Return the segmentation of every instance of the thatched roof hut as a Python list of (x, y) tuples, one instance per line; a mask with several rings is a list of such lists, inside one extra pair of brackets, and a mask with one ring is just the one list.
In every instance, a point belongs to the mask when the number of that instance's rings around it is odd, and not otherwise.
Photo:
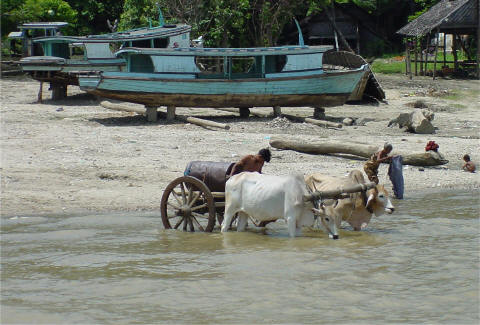
[(403, 35), (411, 37), (417, 37), (422, 36), (437, 30), (442, 33), (475, 34), (478, 27), (478, 0), (443, 0), (413, 21), (401, 28), (397, 33)]
[[(426, 48), (419, 53), (415, 47), (415, 75), (417, 75), (417, 54), (421, 55), (420, 64), (421, 70), (423, 70), (423, 63), (425, 63), (425, 71), (429, 60), (425, 53), (425, 61), (423, 61), (423, 52), (429, 52), (430, 40), (436, 38), (433, 76), (435, 79), (436, 69), (436, 54), (439, 47), (443, 48), (445, 65), (447, 61), (445, 60), (446, 47), (446, 43), (442, 46), (438, 44), (438, 33), (453, 34), (453, 50), (455, 69), (457, 70), (459, 66), (456, 52), (458, 44), (462, 45), (460, 35), (476, 35), (477, 46), (476, 63), (477, 78), (480, 78), (480, 70), (479, 66), (480, 54), (480, 24), (479, 20), (480, 12), (480, 0), (442, 0), (426, 12), (397, 31), (397, 33), (409, 38), (422, 39), (425, 35), (427, 40), (425, 44)], [(411, 77), (410, 56), (410, 51), (407, 46), (407, 72)], [(474, 64), (471, 61), (464, 64)]]

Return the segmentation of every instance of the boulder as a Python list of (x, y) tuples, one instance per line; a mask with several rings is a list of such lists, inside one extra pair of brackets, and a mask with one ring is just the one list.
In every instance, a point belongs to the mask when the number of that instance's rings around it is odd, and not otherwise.
[(435, 133), (435, 128), (431, 122), (434, 118), (434, 114), (432, 111), (424, 109), (416, 109), (409, 113), (402, 113), (396, 118), (391, 120), (388, 125), (389, 127), (397, 125), (402, 128), (409, 132), (421, 134), (431, 134)]

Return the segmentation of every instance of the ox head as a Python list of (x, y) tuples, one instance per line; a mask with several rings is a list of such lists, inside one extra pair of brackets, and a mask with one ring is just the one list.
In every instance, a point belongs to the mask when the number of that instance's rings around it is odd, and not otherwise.
[(367, 192), (368, 197), (366, 203), (366, 207), (369, 212), (374, 213), (378, 217), (385, 213), (392, 214), (395, 209), (390, 200), (388, 192), (385, 189), (383, 185), (378, 185), (372, 189)]
[(316, 218), (320, 219), (319, 220), (318, 225), (319, 223), (320, 228), (328, 234), (329, 238), (333, 239), (337, 239), (339, 238), (337, 226), (337, 222), (335, 221), (335, 217), (329, 216), (325, 214), (325, 211), (323, 207), (319, 205), (319, 201), (314, 202), (314, 207), (312, 210)]

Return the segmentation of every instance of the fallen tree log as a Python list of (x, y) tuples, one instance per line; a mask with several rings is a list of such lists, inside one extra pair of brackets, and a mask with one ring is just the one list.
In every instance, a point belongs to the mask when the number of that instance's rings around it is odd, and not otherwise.
[[(273, 138), (269, 141), (271, 146), (278, 149), (291, 150), (305, 153), (316, 154), (347, 154), (362, 157), (367, 159), (379, 149), (375, 146), (353, 143), (337, 143), (333, 142), (313, 143), (308, 143), (297, 141), (277, 139), (278, 138)], [(433, 166), (442, 165), (448, 163), (448, 160), (444, 159), (442, 155), (436, 152), (428, 151), (429, 152), (411, 153), (403, 153), (395, 152), (392, 154), (403, 156), (403, 165), (422, 166)]]
[(176, 115), (175, 118), (184, 121), (197, 125), (202, 126), (214, 127), (223, 129), (228, 130), (231, 128), (228, 124), (220, 123), (208, 120), (201, 119), (199, 118)]
[(336, 123), (324, 120), (320, 120), (306, 117), (302, 117), (294, 115), (284, 114), (281, 115), (293, 121), (298, 121), (312, 124), (323, 127), (339, 128), (343, 128), (341, 123)]
[(140, 108), (127, 106), (122, 104), (112, 103), (108, 101), (102, 101), (100, 104), (102, 107), (113, 110), (127, 112), (132, 112), (137, 113), (142, 115), (146, 115), (146, 111), (145, 108)]

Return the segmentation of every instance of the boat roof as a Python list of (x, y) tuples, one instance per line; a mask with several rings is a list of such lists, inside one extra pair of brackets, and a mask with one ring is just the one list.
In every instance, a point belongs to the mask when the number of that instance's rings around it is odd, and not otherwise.
[(21, 25), (17, 26), (17, 28), (22, 29), (56, 29), (67, 26), (69, 24), (66, 22), (33, 22), (29, 23), (25, 23)]
[(276, 55), (307, 54), (322, 53), (327, 51), (333, 49), (333, 46), (282, 46), (280, 47), (269, 47), (247, 48), (197, 48), (193, 47), (189, 48), (164, 48), (160, 49), (140, 48), (131, 47), (122, 49), (116, 52), (116, 55), (132, 53), (159, 56), (222, 56), (220, 57), (229, 56), (253, 56)]
[(39, 37), (34, 39), (34, 42), (63, 42), (70, 43), (74, 42), (81, 43), (94, 43), (117, 42), (135, 41), (139, 40), (175, 36), (190, 32), (191, 26), (183, 24), (179, 25), (166, 25), (159, 27), (146, 27), (106, 34), (82, 36), (53, 36)]

